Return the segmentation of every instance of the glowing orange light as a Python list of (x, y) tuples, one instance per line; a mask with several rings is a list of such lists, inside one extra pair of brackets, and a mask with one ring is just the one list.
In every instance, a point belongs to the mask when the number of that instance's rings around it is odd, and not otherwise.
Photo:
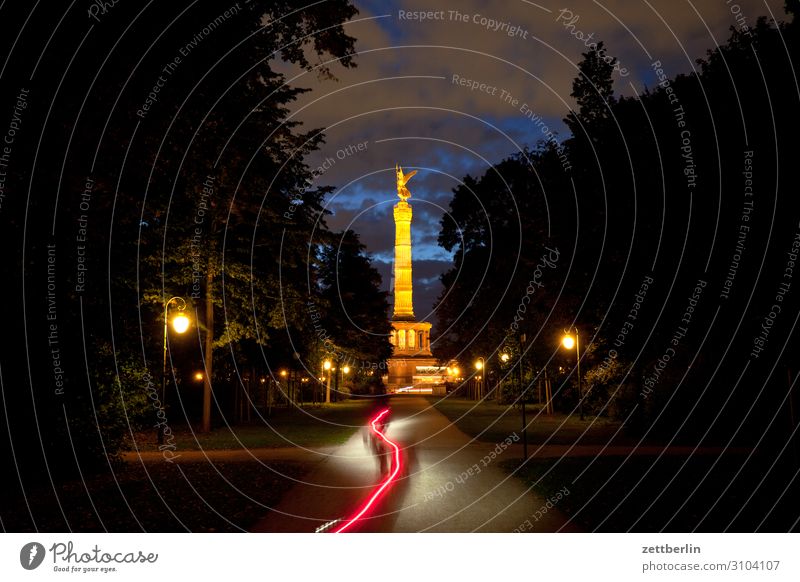
[(172, 323), (173, 328), (175, 332), (181, 334), (185, 332), (188, 328), (190, 324), (190, 321), (186, 315), (181, 312), (173, 318)]
[(389, 412), (388, 408), (378, 414), (371, 422), (372, 429), (377, 435), (394, 449), (394, 468), (368, 500), (357, 513), (336, 530), (332, 533), (342, 533), (351, 526), (365, 514), (388, 487), (396, 477), (400, 470), (400, 450), (397, 444), (387, 438), (385, 434), (376, 427), (376, 423), (382, 419)]

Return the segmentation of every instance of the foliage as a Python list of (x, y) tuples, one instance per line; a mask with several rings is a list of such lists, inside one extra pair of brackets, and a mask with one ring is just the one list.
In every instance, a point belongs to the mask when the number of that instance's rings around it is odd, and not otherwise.
[(351, 367), (356, 369), (371, 368), (371, 364), (385, 361), (391, 354), (391, 346), (388, 340), (390, 330), (387, 293), (380, 290), (381, 277), (371, 263), (357, 234), (350, 230), (331, 235), (327, 244), (322, 247), (320, 257), (320, 299), (326, 306), (327, 313), (321, 320), (322, 326), (329, 335), (331, 342), (323, 348), (331, 352), (338, 361), (349, 362)]
[[(793, 163), (800, 154), (794, 128), (785, 120), (794, 119), (799, 104), (796, 92), (786, 89), (786, 80), (795, 78), (800, 49), (797, 23), (759, 19), (748, 31), (733, 30), (727, 42), (709, 52), (692, 74), (671, 76), (653, 69), (654, 87), (630, 98), (614, 94), (614, 62), (601, 58), (602, 43), (584, 54), (571, 92), (577, 106), (564, 117), (571, 135), (512, 154), (479, 176), (465, 176), (442, 220), (439, 244), (454, 255), (452, 268), (442, 275), (443, 290), (437, 307), (438, 327), (444, 333), (436, 355), (466, 361), (491, 354), (490, 367), (503, 346), (527, 336), (526, 357), (531, 367), (549, 366), (558, 409), (571, 410), (576, 403), (574, 356), (559, 346), (561, 331), (575, 325), (581, 333), (586, 409), (619, 416), (642, 432), (669, 434), (708, 430), (718, 438), (744, 435), (743, 422), (752, 427), (769, 426), (785, 392), (785, 373), (775, 375), (749, 354), (763, 314), (751, 313), (753, 305), (771, 305), (800, 215), (800, 200), (795, 195)], [(719, 299), (743, 222), (743, 160), (748, 155), (757, 166), (756, 210), (747, 217), (747, 242), (736, 258), (735, 293)], [(743, 361), (752, 360), (748, 374), (763, 374), (765, 389), (754, 402), (738, 376)], [(556, 266), (535, 269), (546, 248), (560, 251)], [(643, 388), (655, 373), (660, 379), (649, 394)], [(788, 297), (782, 311), (797, 309), (797, 299)], [(794, 16), (798, 3), (788, 2), (787, 13)]]
[[(130, 423), (155, 424), (155, 411), (147, 402), (143, 370), (161, 370), (164, 300), (175, 295), (187, 299), (192, 326), (184, 336), (170, 336), (170, 359), (175, 365), (179, 389), (170, 391), (165, 405), (177, 413), (177, 398), (186, 396), (188, 420), (196, 420), (194, 382), (183, 395), (180, 374), (204, 361), (216, 415), (229, 414), (230, 394), (239, 389), (239, 367), (258, 368), (258, 374), (289, 363), (312, 370), (319, 350), (305, 304), (317, 285), (319, 265), (313, 251), (328, 240), (322, 204), (330, 186), (313, 187), (305, 157), (324, 142), (321, 130), (303, 127), (288, 115), (291, 104), (304, 90), (289, 84), (278, 61), (293, 63), (328, 80), (343, 67), (354, 67), (354, 40), (342, 26), (358, 12), (349, 0), (328, 0), (321, 11), (289, 0), (239, 3), (228, 19), (219, 16), (230, 8), (216, 3), (161, 3), (156, 9), (121, 3), (96, 27), (74, 55), (51, 50), (40, 61), (15, 58), (6, 65), (12, 78), (60, 80), (55, 94), (36, 83), (30, 92), (26, 123), (37, 131), (22, 132), (14, 153), (17, 160), (37, 160), (30, 170), (38, 197), (25, 196), (26, 171), (6, 183), (14, 192), (3, 205), (11, 269), (26, 278), (7, 287), (10, 294), (31, 306), (40, 317), (23, 319), (9, 303), (9, 330), (28, 341), (5, 355), (12, 361), (27, 361), (31, 369), (3, 367), (5, 381), (19, 387), (3, 405), (18, 411), (13, 430), (42, 443), (42, 454), (25, 458), (37, 480), (74, 469), (77, 454), (83, 468), (116, 455)], [(85, 12), (65, 14), (60, 31), (86, 29)], [(39, 39), (22, 35), (16, 55), (40, 55)], [(40, 306), (50, 276), (51, 304), (57, 306), (56, 322)], [(48, 248), (58, 249), (55, 274), (47, 272)], [(158, 81), (156, 99), (148, 99)]]
[(146, 427), (152, 427), (152, 401), (148, 396), (147, 386), (151, 386), (155, 397), (160, 389), (160, 381), (152, 379), (140, 362), (128, 355), (113, 352), (109, 344), (101, 342), (93, 347), (90, 374), (91, 379), (89, 387), (74, 397), (67, 410), (69, 427), (67, 435), (84, 469), (119, 460), (119, 453), (130, 447), (132, 434)]

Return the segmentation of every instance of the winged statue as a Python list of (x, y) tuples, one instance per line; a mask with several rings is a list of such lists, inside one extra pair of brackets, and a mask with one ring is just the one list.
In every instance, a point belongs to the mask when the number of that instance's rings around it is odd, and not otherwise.
[(397, 185), (397, 192), (399, 197), (404, 201), (411, 197), (411, 192), (407, 189), (406, 185), (411, 178), (417, 173), (417, 169), (407, 174), (404, 174), (402, 168), (398, 165), (396, 165)]

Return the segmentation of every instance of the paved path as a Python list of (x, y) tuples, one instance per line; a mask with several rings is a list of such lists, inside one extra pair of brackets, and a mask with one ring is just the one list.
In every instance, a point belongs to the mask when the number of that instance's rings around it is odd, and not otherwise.
[[(531, 517), (544, 507), (546, 500), (525, 489), (521, 482), (498, 467), (499, 461), (514, 458), (517, 447), (490, 456), (495, 444), (474, 443), (423, 398), (416, 396), (403, 396), (390, 399), (391, 422), (386, 434), (403, 448), (403, 474), (388, 490), (369, 517), (365, 517), (354, 531), (369, 532), (511, 532), (529, 518), (536, 531), (556, 531), (566, 523), (566, 517), (553, 508), (536, 522)], [(367, 499), (381, 478), (378, 462), (365, 444), (362, 433), (358, 433), (317, 465), (305, 478), (305, 483), (297, 485), (285, 495), (283, 501), (254, 527), (255, 532), (312, 532), (319, 526), (331, 520), (348, 517)], [(563, 530), (575, 530), (569, 523)]]

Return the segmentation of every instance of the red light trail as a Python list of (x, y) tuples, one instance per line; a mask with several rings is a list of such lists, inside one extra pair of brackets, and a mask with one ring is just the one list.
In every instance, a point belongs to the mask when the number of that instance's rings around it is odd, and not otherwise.
[(345, 531), (366, 514), (366, 513), (394, 480), (398, 474), (400, 469), (400, 450), (397, 444), (387, 438), (386, 436), (376, 425), (390, 410), (387, 408), (374, 417), (371, 422), (372, 430), (384, 441), (394, 449), (394, 459), (393, 468), (367, 501), (355, 515), (346, 521), (337, 529), (332, 533), (341, 533)]

